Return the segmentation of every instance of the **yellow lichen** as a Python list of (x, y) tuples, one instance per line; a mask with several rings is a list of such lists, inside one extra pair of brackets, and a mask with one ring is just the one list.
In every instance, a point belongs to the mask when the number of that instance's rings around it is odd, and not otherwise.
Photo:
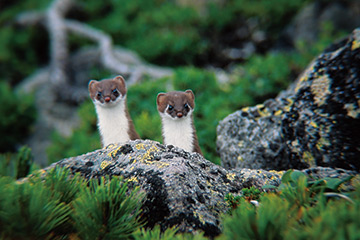
[(152, 156), (151, 153), (156, 152), (157, 152), (160, 150), (155, 146), (154, 145), (152, 146), (144, 153), (142, 157), (142, 161), (151, 160)]
[(157, 162), (153, 162), (158, 166), (156, 167), (161, 168), (169, 166), (169, 163), (159, 162), (161, 161), (155, 161)]
[(304, 152), (303, 153), (302, 157), (305, 162), (309, 164), (310, 168), (311, 167), (315, 165), (315, 160), (313, 156), (310, 152), (306, 151)]
[(194, 217), (199, 219), (199, 221), (203, 224), (205, 224), (205, 222), (202, 215), (196, 212), (193, 212)]
[(284, 105), (284, 109), (283, 107), (284, 111), (289, 112), (290, 111), (290, 107), (293, 105), (294, 101), (292, 99), (288, 98), (286, 99), (288, 103), (285, 107)]
[(145, 150), (145, 145), (142, 143), (138, 143), (140, 144), (136, 144), (135, 147), (137, 150)]
[(259, 109), (264, 108), (264, 104), (257, 104), (256, 107), (257, 108)]
[(297, 92), (303, 85), (308, 79), (310, 74), (314, 71), (314, 67), (316, 63), (316, 61), (313, 61), (309, 67), (302, 73), (299, 79), (295, 88), (295, 92)]
[(110, 144), (109, 145), (104, 148), (106, 149), (110, 149), (114, 147), (116, 145), (112, 143)]
[(152, 152), (148, 151), (144, 154), (143, 153), (142, 160), (143, 161), (150, 160), (151, 159), (151, 155), (149, 154)]
[(300, 145), (297, 139), (295, 139), (295, 140), (291, 142), (291, 144), (294, 149), (298, 149), (298, 148)]
[(352, 41), (352, 45), (351, 50), (354, 50), (360, 47), (360, 30), (358, 29), (354, 30), (353, 34), (354, 36), (354, 40)]
[(115, 157), (120, 149), (121, 147), (122, 146), (118, 146), (118, 147), (113, 149), (113, 150), (108, 153), (108, 156), (114, 158), (115, 158)]
[(236, 175), (234, 174), (236, 173), (229, 173), (226, 175), (227, 179), (230, 179), (228, 180), (233, 181)]
[(237, 158), (238, 161), (242, 161), (243, 163), (244, 160), (242, 156), (240, 154)]
[(316, 122), (312, 121), (311, 120), (310, 124), (312, 127), (317, 128), (318, 128), (318, 126)]
[(241, 109), (242, 111), (247, 112), (248, 112), (249, 108), (250, 107), (245, 107)]
[(320, 138), (316, 144), (316, 148), (319, 150), (323, 149), (324, 146), (329, 146), (330, 144), (329, 140), (323, 137), (320, 137)]
[(276, 116), (278, 116), (282, 114), (282, 110), (278, 110), (273, 114)]
[(240, 147), (244, 147), (244, 141), (242, 139), (240, 142), (239, 140), (238, 146)]
[[(158, 168), (162, 168), (170, 165), (168, 164), (170, 163), (166, 163), (159, 161), (152, 161), (152, 157), (154, 152), (158, 152), (160, 151), (156, 145), (152, 145), (149, 149), (147, 149), (145, 153), (137, 156), (135, 161), (137, 160), (146, 164), (153, 165), (151, 164), (156, 164)], [(146, 150), (145, 149), (145, 145), (143, 144), (138, 144), (134, 148)]]
[(138, 180), (136, 176), (132, 176), (131, 178), (126, 181), (133, 182), (138, 182)]
[(270, 115), (270, 113), (267, 108), (263, 108), (265, 109), (258, 109), (258, 113), (259, 113), (261, 117), (265, 117)]
[(107, 166), (111, 164), (111, 162), (110, 161), (106, 161), (106, 160), (102, 162), (100, 166), (101, 169), (103, 169), (107, 167)]
[(265, 117), (270, 115), (270, 113), (266, 107), (262, 104), (258, 104), (257, 106), (256, 104), (257, 112), (259, 113), (260, 117)]
[(316, 104), (320, 106), (320, 105), (324, 104), (327, 97), (331, 92), (330, 91), (330, 84), (331, 82), (327, 75), (323, 75), (313, 80), (312, 84), (311, 85), (311, 92), (314, 96), (314, 100)]
[(354, 50), (360, 47), (360, 41), (355, 41), (355, 39), (352, 43), (352, 48), (350, 49)]
[(360, 186), (360, 174), (358, 174), (354, 176), (351, 180), (351, 182), (350, 182), (352, 186)]
[[(350, 117), (354, 118), (358, 118), (359, 114), (360, 114), (360, 110), (359, 106), (357, 106), (354, 104), (348, 103), (350, 104), (345, 104), (344, 107), (347, 112), (347, 115)], [(360, 101), (359, 99), (358, 103), (359, 102)], [(359, 104), (360, 106), (360, 103), (357, 104)]]
[(319, 141), (316, 143), (316, 147), (319, 151), (320, 150), (322, 149), (324, 145)]
[(284, 173), (284, 171), (283, 171), (269, 170), (270, 174), (271, 173), (277, 174), (280, 178)]

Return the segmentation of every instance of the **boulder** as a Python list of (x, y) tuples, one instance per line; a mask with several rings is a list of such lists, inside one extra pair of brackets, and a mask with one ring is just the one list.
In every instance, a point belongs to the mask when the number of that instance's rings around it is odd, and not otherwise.
[(146, 196), (142, 206), (143, 212), (142, 216), (147, 222), (147, 227), (152, 227), (156, 224), (160, 225), (162, 230), (175, 226), (182, 232), (189, 232), (202, 231), (208, 236), (215, 236), (221, 233), (220, 221), (222, 214), (229, 210), (224, 197), (229, 193), (239, 195), (242, 188), (254, 186), (260, 188), (266, 184), (279, 185), (282, 172), (271, 172), (245, 169), (233, 171), (229, 171), (205, 159), (197, 153), (189, 153), (175, 147), (162, 145), (157, 142), (148, 140), (130, 141), (123, 145), (113, 144), (102, 149), (79, 156), (61, 160), (45, 169), (46, 171), (57, 166), (69, 168), (73, 174), (80, 173), (85, 179), (98, 178), (104, 176), (120, 176), (129, 181), (129, 187), (139, 186)]
[(304, 41), (307, 43), (315, 43), (319, 38), (324, 29), (329, 25), (336, 29), (349, 32), (360, 25), (360, 16), (359, 11), (360, 5), (360, 1), (313, 1), (300, 10), (285, 29), (283, 33), (282, 38), (288, 42), (294, 47), (298, 41)]
[(226, 169), (239, 168), (265, 169), (269, 170), (300, 169), (318, 166), (349, 169), (359, 172), (360, 168), (360, 63), (360, 28), (354, 30), (349, 37), (331, 46), (316, 58), (298, 79), (288, 90), (282, 93), (275, 99), (271, 99), (257, 106), (244, 108), (230, 115), (220, 122), (217, 128), (217, 148), (222, 160), (222, 164)]
[[(150, 140), (136, 140), (122, 144), (112, 144), (102, 149), (82, 155), (61, 160), (44, 169), (43, 174), (55, 167), (64, 167), (69, 169), (72, 174), (78, 173), (87, 180), (107, 176), (120, 176), (127, 180), (130, 191), (135, 187), (139, 187), (145, 196), (142, 205), (142, 217), (146, 222), (146, 227), (151, 228), (158, 224), (163, 231), (172, 227), (177, 227), (180, 232), (195, 233), (199, 232), (211, 237), (221, 234), (221, 218), (230, 208), (225, 199), (226, 195), (230, 193), (234, 196), (239, 196), (243, 188), (255, 187), (263, 191), (265, 185), (277, 186), (281, 183), (282, 171), (273, 171), (242, 169), (227, 170), (205, 159), (197, 153), (190, 153), (171, 145), (166, 146)], [(351, 175), (355, 175), (355, 172), (339, 169), (321, 168), (317, 167), (302, 171), (312, 179), (328, 177), (344, 179)]]

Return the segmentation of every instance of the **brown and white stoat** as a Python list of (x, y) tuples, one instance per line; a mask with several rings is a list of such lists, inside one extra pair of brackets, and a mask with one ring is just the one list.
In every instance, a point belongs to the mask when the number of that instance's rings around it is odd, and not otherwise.
[(184, 92), (176, 91), (165, 93), (159, 93), (157, 97), (157, 108), (161, 118), (162, 122), (162, 129), (163, 141), (165, 145), (173, 145), (181, 148), (189, 152), (196, 152), (202, 154), (198, 141), (192, 115), (194, 110), (195, 104), (195, 98), (194, 94), (191, 89)]
[(123, 143), (130, 140), (141, 139), (135, 129), (134, 125), (127, 108), (126, 97), (127, 92), (124, 77), (118, 76), (112, 79), (106, 79), (101, 81), (91, 80), (88, 86), (90, 96), (95, 106), (98, 120), (98, 127), (101, 137), (103, 147), (108, 145), (111, 143)]

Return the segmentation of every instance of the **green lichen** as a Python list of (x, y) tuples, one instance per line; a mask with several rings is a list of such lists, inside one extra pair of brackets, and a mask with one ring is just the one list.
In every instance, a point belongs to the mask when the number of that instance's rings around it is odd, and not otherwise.
[(354, 50), (360, 47), (360, 31), (359, 29), (355, 29), (353, 33), (354, 39), (352, 42), (351, 50)]
[(359, 118), (360, 112), (360, 100), (358, 100), (357, 104), (351, 104), (353, 103), (346, 104), (345, 103), (344, 108), (347, 112), (347, 116), (354, 118)]
[(313, 155), (309, 152), (308, 151), (304, 151), (302, 157), (305, 162), (309, 164), (310, 167), (315, 166), (315, 159)]
[(320, 106), (324, 104), (326, 100), (326, 99), (331, 92), (330, 89), (331, 80), (330, 79), (327, 75), (324, 75), (317, 78), (315, 78), (311, 84), (311, 92), (314, 96), (314, 100), (317, 105)]

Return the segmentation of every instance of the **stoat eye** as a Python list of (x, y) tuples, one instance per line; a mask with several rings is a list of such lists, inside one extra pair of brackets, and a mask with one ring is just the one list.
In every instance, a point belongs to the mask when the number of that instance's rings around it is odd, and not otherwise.
[(97, 98), (101, 98), (102, 96), (102, 92), (98, 91), (97, 94)]
[(189, 106), (186, 102), (184, 105), (184, 109), (187, 110), (189, 110)]
[(116, 98), (117, 97), (119, 96), (119, 91), (116, 89), (115, 88), (112, 92)]
[(168, 110), (171, 110), (169, 111), (173, 110), (174, 107), (172, 105), (168, 105)]

